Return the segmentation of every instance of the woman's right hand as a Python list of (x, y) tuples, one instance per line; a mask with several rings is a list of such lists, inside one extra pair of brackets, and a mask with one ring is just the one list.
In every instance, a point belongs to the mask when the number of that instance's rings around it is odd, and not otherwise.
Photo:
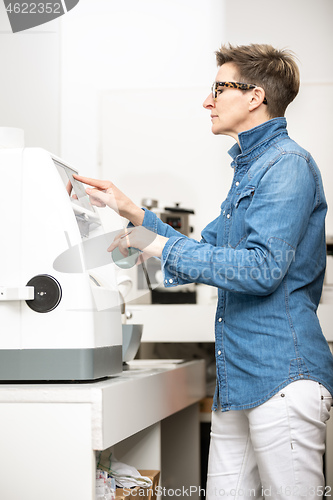
[(103, 207), (107, 206), (116, 211), (119, 215), (128, 219), (136, 226), (142, 224), (144, 216), (144, 211), (136, 205), (121, 191), (110, 181), (106, 180), (98, 180), (73, 174), (73, 177), (80, 182), (93, 188), (86, 188), (86, 191), (89, 196), (91, 204), (99, 207)]

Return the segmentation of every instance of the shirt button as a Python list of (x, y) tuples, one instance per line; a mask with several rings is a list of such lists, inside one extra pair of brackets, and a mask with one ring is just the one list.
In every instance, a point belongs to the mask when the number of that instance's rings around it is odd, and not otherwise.
[(229, 219), (230, 218), (230, 214), (227, 214), (227, 218)]
[(218, 355), (221, 355), (221, 350), (219, 350), (218, 353)]
[(218, 322), (222, 322), (222, 318), (220, 317), (218, 320)]
[(171, 284), (173, 283), (173, 279), (171, 277), (169, 280), (170, 285)]
[(239, 181), (238, 181), (234, 184), (237, 186), (239, 186)]

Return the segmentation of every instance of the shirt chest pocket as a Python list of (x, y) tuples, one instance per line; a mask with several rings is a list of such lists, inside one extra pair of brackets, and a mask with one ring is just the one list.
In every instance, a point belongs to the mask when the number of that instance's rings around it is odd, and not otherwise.
[(234, 248), (245, 242), (247, 236), (245, 228), (245, 216), (248, 209), (252, 201), (255, 191), (255, 187), (251, 186), (246, 186), (241, 193), (236, 196), (235, 201), (233, 208), (231, 220), (231, 225), (229, 235), (229, 246)]

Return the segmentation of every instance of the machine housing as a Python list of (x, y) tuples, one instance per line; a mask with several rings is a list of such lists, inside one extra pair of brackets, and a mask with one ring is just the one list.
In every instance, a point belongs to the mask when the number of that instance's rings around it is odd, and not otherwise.
[[(104, 231), (98, 211), (90, 203), (82, 184), (73, 179), (74, 169), (46, 151), (38, 148), (0, 149), (0, 165), (4, 188), (0, 201), (2, 217), (3, 235), (0, 265), (0, 314), (2, 327), (0, 334), (0, 380), (92, 380), (122, 372), (122, 331), (120, 305), (115, 266), (106, 250), (111, 236)], [(71, 182), (76, 199), (69, 195), (67, 182)], [(98, 248), (96, 256), (91, 254)]]

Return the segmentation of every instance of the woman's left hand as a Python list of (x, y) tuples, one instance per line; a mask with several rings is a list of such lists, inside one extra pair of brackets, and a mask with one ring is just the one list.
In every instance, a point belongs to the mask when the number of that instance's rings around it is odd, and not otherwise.
[(151, 257), (161, 257), (165, 245), (168, 239), (149, 230), (142, 226), (135, 227), (129, 227), (127, 228), (116, 236), (113, 242), (107, 250), (111, 253), (117, 246), (124, 257), (128, 257), (128, 248), (131, 247), (142, 251), (139, 261), (146, 260)]

